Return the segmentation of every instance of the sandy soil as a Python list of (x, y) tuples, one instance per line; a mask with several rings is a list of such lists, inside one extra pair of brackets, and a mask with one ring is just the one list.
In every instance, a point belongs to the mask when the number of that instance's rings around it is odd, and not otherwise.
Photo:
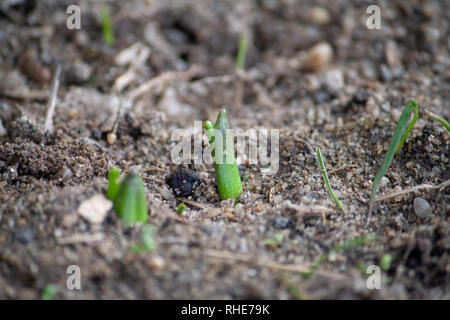
[[(39, 299), (49, 284), (56, 288), (55, 299), (245, 299), (449, 299), (450, 208), (449, 165), (450, 136), (443, 126), (426, 115), (424, 109), (450, 119), (449, 89), (450, 3), (446, 1), (374, 1), (381, 8), (381, 30), (369, 30), (366, 26), (368, 1), (124, 1), (108, 2), (115, 38), (114, 44), (108, 46), (103, 39), (100, 2), (80, 1), (82, 30), (66, 29), (66, 7), (78, 1), (5, 1), (0, 8), (0, 299)], [(171, 133), (178, 128), (192, 129), (195, 121), (214, 120), (220, 108), (227, 107), (232, 128), (271, 128), (280, 130), (279, 172), (273, 176), (263, 175), (263, 165), (239, 165), (244, 191), (237, 205), (219, 199), (212, 165), (184, 165), (199, 177), (200, 183), (189, 198), (178, 198), (167, 182), (168, 175), (179, 167), (171, 161)], [(142, 175), (148, 201), (149, 223), (155, 227), (156, 250), (133, 253), (132, 247), (140, 242), (141, 226), (126, 227), (112, 210), (99, 225), (80, 215), (79, 207), (94, 196), (106, 193), (108, 171), (115, 165), (124, 173), (136, 167)], [(398, 156), (394, 160), (377, 194), (388, 199), (377, 201), (373, 215), (367, 216), (367, 202), (375, 175), (380, 166), (403, 106), (413, 97), (419, 103), (419, 118)], [(47, 103), (56, 64), (63, 66), (51, 134), (45, 132)], [(343, 214), (328, 196), (317, 163), (313, 147), (321, 147), (332, 186), (349, 213)], [(310, 277), (301, 273), (333, 248), (358, 238), (376, 236), (370, 241), (330, 254)], [(240, 34), (247, 33), (249, 41), (245, 72), (235, 73), (235, 60)], [(383, 265), (380, 290), (368, 290), (366, 268), (370, 265)], [(68, 290), (66, 268), (76, 264), (80, 269), (82, 290)], [(413, 201), (420, 196), (428, 202), (432, 212), (417, 216)], [(181, 215), (176, 212), (181, 201), (188, 207)], [(243, 88), (241, 99), (235, 100), (239, 85)], [(281, 242), (269, 243), (268, 239), (281, 238)], [(394, 198), (390, 193), (407, 191)]]

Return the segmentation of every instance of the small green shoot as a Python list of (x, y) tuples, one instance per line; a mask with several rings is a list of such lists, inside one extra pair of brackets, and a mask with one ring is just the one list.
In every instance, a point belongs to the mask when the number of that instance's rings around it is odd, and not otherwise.
[(319, 266), (329, 258), (330, 254), (348, 250), (352, 249), (358, 246), (366, 244), (368, 242), (373, 241), (376, 239), (374, 235), (370, 235), (366, 237), (361, 237), (346, 241), (343, 243), (334, 247), (315, 261), (308, 272), (302, 272), (302, 275), (307, 278), (309, 278), (315, 271)]
[(273, 239), (265, 239), (264, 241), (264, 245), (268, 246), (272, 246), (273, 247), (277, 246), (282, 243), (284, 237), (283, 234), (279, 234), (281, 233), (274, 235)]
[[(370, 198), (369, 205), (368, 214), (371, 215), (375, 199), (376, 192), (378, 188), (381, 179), (386, 173), (394, 157), (399, 151), (405, 141), (408, 134), (411, 130), (415, 123), (418, 117), (418, 106), (415, 100), (411, 99), (407, 104), (402, 113), (400, 117), (396, 128), (395, 129), (389, 148), (384, 159), (384, 161), (373, 182)], [(414, 117), (408, 127), (407, 127), (411, 114), (414, 110)]]
[(219, 194), (222, 200), (233, 198), (237, 200), (242, 192), (242, 185), (239, 172), (234, 153), (234, 142), (230, 138), (228, 118), (225, 110), (219, 111), (219, 114), (214, 127), (210, 121), (205, 121), (205, 127), (209, 142), (212, 148), (212, 155), (214, 158), (214, 162)]
[(381, 259), (380, 261), (380, 265), (381, 267), (384, 271), (388, 271), (390, 269), (392, 262), (393, 258), (391, 254), (384, 254)]
[(326, 187), (330, 196), (341, 210), (346, 214), (347, 212), (340, 201), (336, 196), (333, 191), (330, 184), (327, 173), (324, 163), (323, 158), (321, 151), (319, 147), (317, 147), (317, 158), (319, 166), (321, 170), (324, 181), (325, 181)]
[(101, 11), (101, 17), (103, 34), (106, 44), (110, 46), (114, 44), (115, 40), (115, 39), (112, 26), (108, 7), (106, 6), (102, 6)]
[(132, 247), (132, 252), (135, 253), (139, 253), (143, 251), (152, 251), (156, 250), (156, 243), (155, 238), (156, 230), (154, 226), (149, 225), (145, 225), (142, 229), (141, 234), (141, 243), (137, 244)]
[(114, 206), (115, 211), (118, 213), (119, 217), (125, 221), (126, 225), (130, 225), (136, 222), (144, 224), (148, 221), (148, 215), (146, 199), (142, 181), (139, 173), (133, 170), (127, 174), (120, 184), (115, 201)]
[(439, 122), (446, 128), (449, 133), (450, 131), (450, 125), (444, 118), (425, 109), (425, 112), (430, 118)]
[(50, 284), (47, 284), (44, 289), (42, 293), (41, 298), (43, 300), (53, 300), (57, 293), (57, 290), (55, 286)]
[(185, 204), (184, 203), (180, 203), (177, 208), (177, 212), (181, 215), (186, 209), (187, 208)]
[(238, 51), (236, 59), (236, 69), (240, 70), (244, 70), (245, 62), (245, 60), (247, 53), (248, 46), (247, 37), (245, 33), (242, 33), (240, 37)]
[(119, 184), (118, 179), (120, 175), (119, 169), (117, 167), (113, 167), (108, 174), (108, 181), (107, 198), (110, 200), (114, 202), (117, 196), (117, 194), (119, 190)]

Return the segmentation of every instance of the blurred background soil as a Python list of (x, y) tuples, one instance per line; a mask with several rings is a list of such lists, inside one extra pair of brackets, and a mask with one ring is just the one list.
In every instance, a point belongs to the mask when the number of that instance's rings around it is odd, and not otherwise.
[[(0, 299), (40, 299), (45, 287), (54, 286), (59, 299), (449, 299), (450, 208), (449, 135), (445, 128), (425, 114), (424, 109), (450, 119), (450, 32), (450, 1), (323, 1), (265, 0), (57, 1), (9, 0), (0, 2)], [(167, 182), (168, 175), (179, 167), (171, 159), (173, 130), (180, 128), (193, 130), (195, 121), (213, 120), (224, 106), (228, 111), (232, 128), (271, 128), (280, 130), (279, 173), (264, 176), (264, 166), (239, 161), (244, 190), (238, 205), (219, 199), (212, 165), (183, 165), (197, 175), (201, 182), (189, 198), (179, 199)], [(149, 209), (149, 223), (155, 227), (156, 250), (133, 253), (132, 246), (140, 242), (141, 226), (126, 227), (113, 211), (93, 210), (86, 212), (80, 209), (106, 192), (108, 170), (115, 165), (124, 173), (136, 167), (143, 177)], [(367, 203), (374, 178), (382, 162), (401, 111), (411, 97), (419, 103), (419, 119), (382, 181), (377, 195), (388, 198), (377, 201), (373, 215), (367, 216)], [(332, 186), (349, 213), (341, 213), (327, 194), (313, 148), (321, 147)], [(51, 135), (45, 133), (47, 102), (57, 63), (62, 69)], [(329, 255), (309, 278), (301, 274), (321, 256), (346, 241), (374, 235), (376, 239)], [(366, 268), (370, 265), (382, 265), (382, 290), (368, 290)], [(234, 70), (240, 34), (248, 36), (248, 50), (244, 72)], [(81, 30), (70, 30), (66, 27), (67, 7), (76, 3), (81, 9)], [(68, 290), (66, 268), (72, 264), (81, 267), (81, 290)], [(381, 30), (367, 29), (367, 7), (374, 3), (381, 8)], [(106, 45), (102, 29), (102, 9), (110, 12), (115, 41)], [(420, 196), (430, 207), (424, 211), (413, 204)], [(181, 201), (188, 207), (181, 215), (176, 212)], [(204, 148), (208, 144), (205, 136), (201, 137)], [(243, 95), (235, 100), (240, 87)]]

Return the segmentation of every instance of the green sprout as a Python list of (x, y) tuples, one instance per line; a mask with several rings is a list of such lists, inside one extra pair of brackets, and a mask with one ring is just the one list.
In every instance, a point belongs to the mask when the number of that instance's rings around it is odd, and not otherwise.
[(180, 214), (182, 214), (186, 209), (187, 208), (185, 204), (184, 203), (180, 203), (177, 208), (177, 212)]
[(346, 214), (347, 212), (340, 201), (334, 193), (331, 187), (328, 177), (326, 169), (324, 163), (321, 151), (319, 147), (317, 147), (317, 158), (322, 174), (324, 180), (326, 185), (326, 187), (330, 196), (341, 210)]
[(373, 235), (369, 235), (365, 237), (360, 237), (346, 241), (343, 243), (334, 247), (324, 254), (313, 263), (310, 270), (306, 272), (302, 272), (302, 275), (307, 278), (311, 276), (319, 266), (329, 258), (330, 254), (344, 251), (352, 249), (361, 245), (363, 245), (371, 241), (373, 241), (377, 238)]
[(430, 118), (439, 122), (446, 128), (449, 133), (450, 131), (450, 125), (444, 118), (425, 109), (425, 112)]
[(278, 233), (271, 239), (265, 239), (264, 241), (264, 245), (269, 246), (276, 246), (280, 244), (283, 240), (284, 237), (283, 234)]
[(47, 284), (44, 289), (42, 293), (41, 298), (43, 300), (53, 300), (57, 292), (57, 290), (55, 286), (51, 284)]
[(135, 253), (139, 253), (143, 251), (152, 251), (156, 250), (156, 243), (155, 238), (156, 230), (154, 226), (149, 225), (145, 225), (142, 229), (141, 234), (141, 243), (137, 244), (132, 247), (132, 252)]
[(243, 190), (239, 172), (234, 153), (234, 142), (231, 138), (227, 114), (225, 110), (221, 110), (218, 116), (214, 127), (210, 121), (205, 121), (205, 127), (209, 142), (212, 148), (212, 155), (214, 158), (214, 163), (220, 198), (224, 200), (232, 198), (238, 199)]
[(391, 254), (384, 254), (381, 259), (380, 261), (380, 265), (383, 270), (388, 271), (390, 269), (392, 262), (393, 258)]
[(146, 199), (142, 181), (139, 173), (133, 170), (127, 174), (121, 183), (120, 183), (116, 198), (114, 202), (114, 208), (120, 218), (124, 220), (127, 225), (137, 222), (146, 223), (148, 219), (148, 215)]
[(102, 6), (101, 11), (101, 17), (103, 34), (106, 44), (110, 46), (114, 44), (115, 40), (112, 26), (108, 7), (104, 6)]
[(108, 179), (109, 183), (108, 182), (107, 197), (108, 199), (114, 202), (117, 196), (117, 194), (119, 190), (119, 186), (118, 179), (120, 175), (119, 169), (117, 167), (113, 167), (110, 171), (108, 175)]
[[(399, 151), (405, 141), (408, 134), (411, 130), (415, 123), (418, 117), (418, 106), (415, 100), (411, 99), (407, 104), (402, 113), (400, 117), (396, 128), (395, 129), (391, 142), (385, 157), (384, 161), (375, 178), (373, 184), (370, 197), (369, 204), (368, 214), (371, 215), (373, 209), (375, 198), (376, 193), (381, 179), (386, 173), (394, 157)], [(408, 127), (407, 127), (411, 114), (414, 110), (414, 117)]]
[(236, 59), (236, 69), (241, 70), (245, 69), (244, 68), (248, 45), (247, 44), (247, 37), (245, 33), (242, 33), (240, 38), (239, 43), (238, 51)]

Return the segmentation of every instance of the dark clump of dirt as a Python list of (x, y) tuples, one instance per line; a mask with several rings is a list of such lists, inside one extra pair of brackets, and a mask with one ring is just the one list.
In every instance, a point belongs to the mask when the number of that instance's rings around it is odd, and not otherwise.
[[(39, 1), (17, 0), (0, 3), (0, 299), (40, 299), (44, 288), (52, 284), (59, 299), (449, 299), (450, 209), (450, 134), (428, 111), (450, 120), (449, 28), (450, 12), (449, 1), (378, 1), (381, 17), (381, 29), (367, 28), (367, 3), (359, 1), (236, 1), (228, 0), (166, 1)], [(180, 166), (172, 161), (178, 128), (190, 133), (202, 151), (208, 150), (208, 139), (197, 125), (213, 118), (226, 107), (231, 127), (246, 130), (278, 129), (279, 150), (273, 138), (268, 138), (269, 156), (279, 151), (278, 170), (270, 175), (268, 163), (248, 161), (250, 146), (262, 146), (254, 134), (246, 138), (246, 155), (237, 154), (243, 189), (238, 204), (231, 200), (220, 201), (213, 164), (192, 162)], [(115, 165), (124, 174), (136, 169), (141, 174), (147, 198), (149, 222), (154, 228), (152, 250), (134, 250), (146, 234), (141, 225), (127, 226), (119, 219), (106, 196), (108, 171)], [(368, 216), (367, 207), (372, 183), (382, 163), (404, 105), (412, 98), (419, 104), (419, 118), (380, 184), (373, 214)], [(342, 213), (328, 195), (316, 157), (316, 146), (321, 148), (332, 187), (348, 213)], [(57, 64), (62, 67), (51, 131), (45, 129), (52, 83)], [(81, 6), (81, 29), (67, 29), (67, 6), (75, 4)], [(102, 30), (102, 9), (109, 8), (115, 41), (107, 45)], [(82, 290), (70, 290), (66, 285), (68, 266), (80, 267)], [(236, 58), (242, 33), (248, 37), (245, 69), (236, 71)], [(381, 290), (368, 287), (368, 266), (380, 266)], [(180, 202), (187, 208), (178, 212)]]

